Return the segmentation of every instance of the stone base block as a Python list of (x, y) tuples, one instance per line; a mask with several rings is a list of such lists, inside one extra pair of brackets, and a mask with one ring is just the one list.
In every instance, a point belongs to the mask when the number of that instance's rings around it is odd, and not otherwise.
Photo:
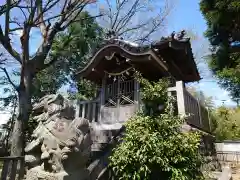
[(40, 166), (33, 168), (29, 170), (28, 171), (26, 175), (26, 180), (89, 180), (89, 175), (88, 170), (78, 170), (74, 172), (68, 172), (50, 173), (42, 170)]

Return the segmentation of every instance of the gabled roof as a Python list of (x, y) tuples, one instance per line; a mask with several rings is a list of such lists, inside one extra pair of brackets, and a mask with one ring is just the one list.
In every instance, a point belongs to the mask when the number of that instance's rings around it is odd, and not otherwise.
[[(162, 77), (171, 75), (173, 77), (177, 80), (182, 80), (186, 82), (191, 82), (200, 80), (200, 78), (193, 56), (189, 39), (177, 40), (173, 38), (162, 38), (162, 40), (151, 44), (151, 45), (140, 46), (136, 44), (119, 39), (114, 39), (107, 41), (99, 48), (94, 52), (87, 66), (76, 73), (76, 77), (81, 77), (89, 79), (94, 81), (99, 82), (104, 75), (104, 71), (113, 69), (115, 66), (113, 59), (120, 58), (118, 59), (123, 59), (128, 63), (123, 63), (122, 66), (127, 66), (127, 64), (130, 64), (144, 75), (150, 79), (158, 79)], [(130, 63), (126, 61), (130, 59)]]

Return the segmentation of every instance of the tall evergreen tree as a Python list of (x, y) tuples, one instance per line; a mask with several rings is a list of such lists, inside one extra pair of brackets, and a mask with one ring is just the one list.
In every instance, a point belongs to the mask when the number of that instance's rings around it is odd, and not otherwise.
[(207, 22), (208, 30), (204, 33), (209, 40), (212, 46), (211, 49), (212, 53), (209, 57), (209, 66), (218, 79), (221, 86), (228, 90), (233, 100), (239, 101), (240, 95), (240, 48), (239, 44), (240, 40), (240, 0), (201, 0), (200, 4), (200, 8)]
[[(47, 94), (55, 93), (64, 85), (68, 83), (72, 83), (79, 84), (79, 81), (74, 79), (73, 76), (74, 72), (80, 68), (85, 67), (89, 60), (88, 55), (92, 53), (92, 50), (96, 48), (99, 45), (103, 38), (103, 33), (102, 29), (98, 24), (95, 19), (91, 18), (90, 14), (87, 12), (82, 12), (79, 18), (84, 19), (80, 22), (76, 22), (69, 26), (65, 32), (59, 34), (53, 44), (52, 51), (52, 58), (58, 58), (59, 60), (54, 64), (46, 69), (42, 71), (34, 78), (33, 89), (33, 96), (36, 100)], [(62, 49), (60, 44), (70, 38), (71, 42), (63, 49), (65, 53), (60, 53)]]

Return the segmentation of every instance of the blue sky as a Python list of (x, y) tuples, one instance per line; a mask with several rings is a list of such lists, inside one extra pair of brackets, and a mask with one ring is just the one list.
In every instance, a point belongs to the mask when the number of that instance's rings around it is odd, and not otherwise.
[[(206, 29), (206, 23), (201, 14), (199, 7), (199, 0), (172, 0), (175, 2), (174, 9), (168, 18), (168, 20), (165, 30), (159, 34), (169, 35), (173, 31), (179, 31), (183, 29), (189, 30), (195, 33), (196, 37), (192, 42), (192, 46), (193, 50), (199, 69), (202, 79), (199, 83), (190, 84), (194, 86), (198, 89), (203, 91), (207, 96), (212, 96), (217, 106), (221, 105), (223, 100), (226, 103), (224, 104), (232, 106), (237, 104), (231, 101), (228, 95), (228, 92), (220, 88), (208, 69), (204, 60), (203, 56), (208, 53), (208, 49), (209, 45), (207, 39), (202, 35)], [(39, 43), (41, 43), (37, 37), (36, 32), (33, 32), (31, 38), (31, 50), (35, 52), (36, 48), (38, 47)], [(1, 119), (8, 116), (0, 113)], [(0, 17), (0, 22), (3, 22), (3, 17)], [(3, 2), (0, 0), (0, 4)]]
[(184, 29), (190, 30), (194, 32), (197, 36), (196, 40), (193, 40), (192, 45), (193, 51), (195, 55), (196, 61), (197, 61), (199, 70), (203, 79), (198, 83), (191, 84), (201, 90), (208, 96), (212, 96), (217, 106), (222, 104), (222, 101), (225, 101), (225, 104), (230, 106), (237, 105), (231, 101), (228, 95), (228, 92), (220, 88), (205, 63), (203, 56), (208, 53), (208, 49), (209, 45), (207, 39), (202, 35), (206, 29), (206, 23), (199, 9), (199, 4), (200, 0), (177, 0), (175, 7), (169, 19), (167, 28), (166, 33), (170, 34), (173, 31), (178, 31)]

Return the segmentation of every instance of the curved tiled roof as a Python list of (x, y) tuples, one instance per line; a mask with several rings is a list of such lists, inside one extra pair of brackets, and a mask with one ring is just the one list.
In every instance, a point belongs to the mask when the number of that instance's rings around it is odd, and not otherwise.
[(98, 47), (93, 52), (89, 62), (84, 68), (76, 72), (76, 76), (86, 75), (86, 74), (91, 72), (94, 67), (106, 56), (109, 56), (109, 52), (111, 52), (114, 57), (113, 53), (118, 53), (126, 57), (131, 59), (134, 58), (151, 56), (154, 58), (160, 58), (161, 60), (161, 55), (160, 51), (167, 48), (171, 48), (175, 50), (184, 50), (185, 53), (186, 51), (187, 57), (187, 64), (189, 64), (193, 70), (196, 77), (191, 81), (195, 81), (200, 79), (200, 77), (196, 67), (196, 64), (194, 60), (191, 47), (190, 40), (189, 38), (182, 39), (180, 40), (176, 39), (169, 37), (171, 38), (162, 38), (160, 41), (154, 42), (149, 45), (140, 45), (127, 41), (125, 41), (121, 39), (110, 39), (105, 41)]

